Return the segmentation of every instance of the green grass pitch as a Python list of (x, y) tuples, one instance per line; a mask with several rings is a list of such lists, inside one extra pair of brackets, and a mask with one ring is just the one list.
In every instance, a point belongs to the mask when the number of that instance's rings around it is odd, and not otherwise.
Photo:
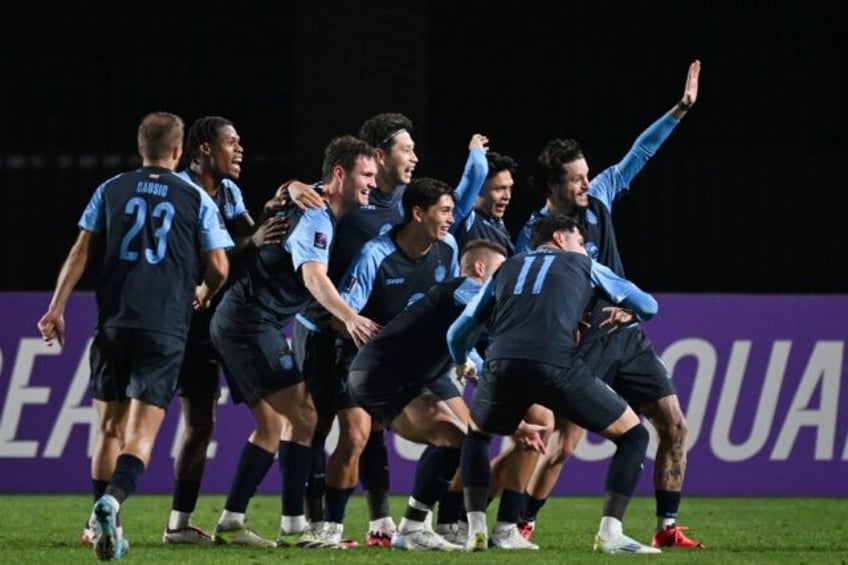
[[(534, 539), (542, 548), (537, 552), (494, 550), (478, 553), (406, 552), (364, 547), (348, 550), (311, 550), (298, 548), (266, 550), (225, 547), (163, 547), (160, 540), (170, 507), (170, 496), (140, 494), (129, 499), (122, 508), (122, 522), (131, 546), (123, 561), (133, 563), (228, 564), (314, 563), (327, 564), (459, 563), (574, 564), (597, 564), (631, 560), (668, 563), (775, 564), (848, 564), (848, 500), (828, 498), (745, 498), (685, 497), (681, 509), (681, 523), (690, 526), (689, 535), (706, 543), (706, 550), (670, 549), (657, 556), (610, 556), (592, 553), (592, 542), (598, 524), (602, 501), (601, 497), (553, 497), (542, 510)], [(0, 563), (86, 563), (94, 560), (91, 550), (79, 546), (78, 535), (91, 507), (91, 498), (83, 495), (0, 495)], [(256, 496), (249, 509), (249, 525), (264, 536), (274, 538), (279, 526), (280, 498), (273, 496)], [(634, 497), (625, 519), (625, 533), (647, 544), (655, 523), (653, 498)], [(345, 534), (362, 542), (368, 525), (364, 500), (358, 495), (350, 500)], [(211, 530), (224, 502), (224, 495), (205, 495), (200, 498), (194, 521), (196, 525)], [(391, 500), (394, 518), (399, 520), (406, 498), (398, 495)], [(489, 514), (489, 526), (495, 522), (494, 503)]]

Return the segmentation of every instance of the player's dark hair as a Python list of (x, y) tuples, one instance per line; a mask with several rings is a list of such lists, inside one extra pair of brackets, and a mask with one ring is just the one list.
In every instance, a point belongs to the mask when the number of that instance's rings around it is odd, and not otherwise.
[(186, 140), (184, 149), (182, 166), (187, 167), (191, 162), (200, 157), (200, 146), (204, 143), (213, 143), (217, 138), (221, 129), (227, 126), (233, 126), (232, 121), (220, 116), (205, 116), (195, 120), (190, 127)]
[(451, 196), (455, 202), (456, 198), (452, 188), (447, 184), (441, 181), (427, 177), (412, 180), (406, 188), (402, 198), (402, 205), (404, 213), (404, 222), (408, 222), (412, 217), (412, 208), (418, 207), (425, 211), (438, 202), (441, 197), (446, 194)]
[(576, 230), (582, 234), (583, 230), (582, 226), (576, 219), (560, 214), (553, 214), (544, 217), (535, 223), (532, 227), (530, 245), (531, 249), (535, 249), (539, 246), (552, 240), (554, 232), (565, 231), (572, 231)]
[(345, 135), (336, 137), (329, 142), (324, 151), (324, 158), (321, 171), (322, 179), (326, 182), (330, 180), (333, 170), (336, 166), (340, 166), (347, 172), (351, 172), (357, 159), (361, 157), (374, 157), (375, 152), (373, 147), (365, 141), (350, 135)]
[(140, 123), (137, 134), (137, 143), (139, 152), (145, 159), (156, 161), (168, 158), (173, 149), (182, 145), (184, 133), (184, 122), (180, 117), (173, 113), (158, 111), (147, 114)]
[(488, 180), (497, 174), (503, 171), (509, 171), (514, 178), (519, 165), (512, 157), (492, 151), (486, 152), (486, 157), (488, 164), (488, 172), (486, 178)]
[(534, 175), (530, 179), (530, 185), (543, 194), (548, 195), (550, 185), (561, 182), (564, 176), (564, 166), (584, 157), (582, 149), (575, 139), (553, 139), (544, 146), (537, 158)]
[(376, 148), (380, 148), (386, 151), (390, 151), (395, 141), (396, 136), (401, 132), (406, 131), (411, 134), (413, 129), (413, 123), (411, 119), (401, 113), (381, 113), (368, 118), (361, 126), (358, 136)]

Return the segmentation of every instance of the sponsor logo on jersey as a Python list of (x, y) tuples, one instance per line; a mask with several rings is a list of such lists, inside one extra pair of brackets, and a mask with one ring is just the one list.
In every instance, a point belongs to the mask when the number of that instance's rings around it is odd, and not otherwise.
[(319, 249), (326, 249), (328, 242), (328, 238), (327, 234), (320, 232), (316, 232), (314, 236), (313, 246)]

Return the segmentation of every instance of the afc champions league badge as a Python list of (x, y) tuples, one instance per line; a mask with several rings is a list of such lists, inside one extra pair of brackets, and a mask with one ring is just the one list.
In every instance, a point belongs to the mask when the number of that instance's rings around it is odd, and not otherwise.
[(436, 282), (440, 282), (444, 280), (446, 273), (445, 267), (441, 263), (434, 269), (434, 277)]

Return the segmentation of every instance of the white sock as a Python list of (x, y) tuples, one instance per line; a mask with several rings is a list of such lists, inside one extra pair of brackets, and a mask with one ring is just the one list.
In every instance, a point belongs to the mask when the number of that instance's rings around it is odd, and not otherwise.
[(245, 524), (245, 520), (246, 516), (245, 513), (232, 512), (227, 510), (223, 510), (218, 522), (219, 525), (224, 526), (228, 529), (242, 528)]
[(676, 518), (661, 517), (657, 517), (657, 533), (664, 531), (667, 528), (676, 524)]
[(168, 524), (168, 529), (173, 530), (183, 529), (190, 526), (191, 513), (178, 511), (172, 509), (170, 513)]
[(599, 528), (598, 535), (603, 541), (611, 541), (617, 538), (623, 534), (623, 526), (621, 521), (615, 518), (608, 516), (604, 516), (601, 520)]
[(282, 515), (281, 518), (281, 524), (280, 528), (282, 532), (286, 534), (299, 533), (303, 532), (306, 528), (307, 523), (305, 515), (290, 516)]
[(487, 530), (486, 513), (479, 511), (467, 512), (468, 519), (469, 537), (470, 537), (480, 532), (487, 534)]
[(410, 532), (421, 530), (425, 528), (425, 522), (421, 521), (411, 520), (403, 516), (397, 529), (401, 533), (412, 533)]
[(388, 516), (373, 520), (369, 521), (369, 531), (375, 531), (392, 532), (396, 530), (397, 528), (393, 520), (390, 516)]

